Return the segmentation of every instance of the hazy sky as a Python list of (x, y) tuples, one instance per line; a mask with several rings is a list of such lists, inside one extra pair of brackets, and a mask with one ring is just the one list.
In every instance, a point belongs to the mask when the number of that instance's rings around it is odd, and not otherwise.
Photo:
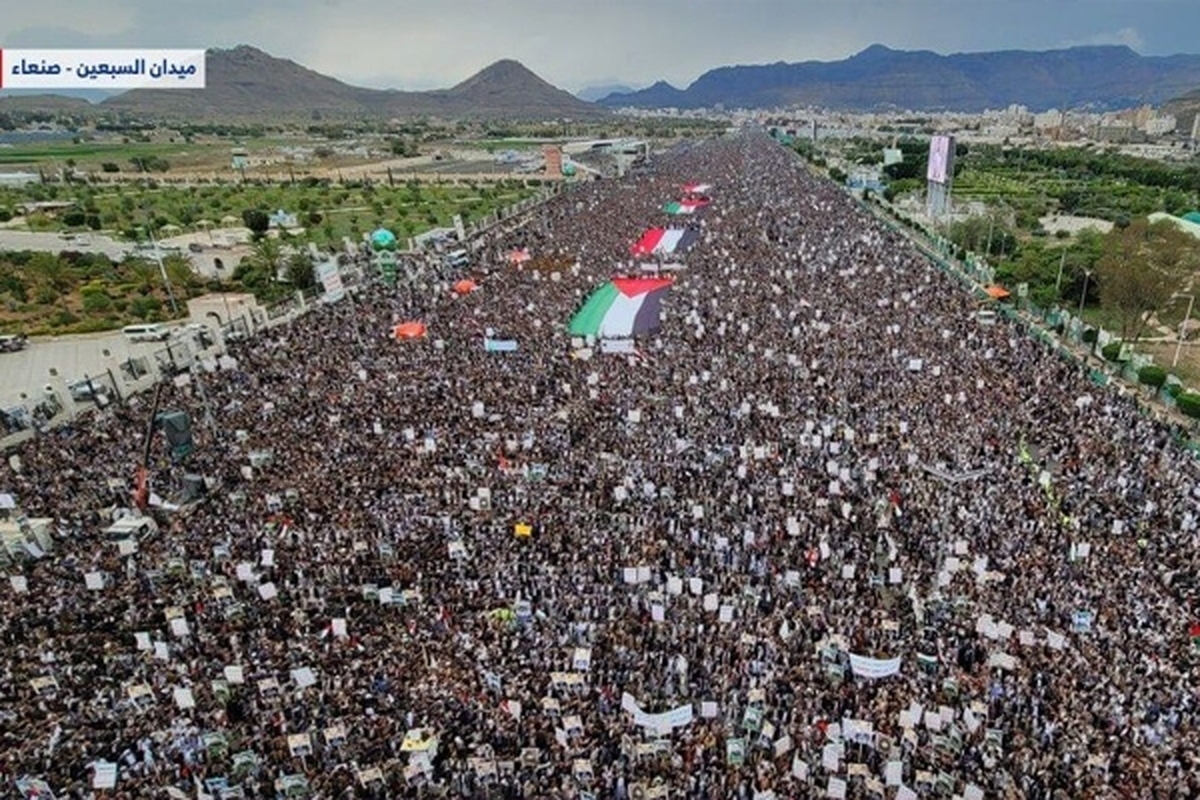
[(384, 88), (423, 89), (450, 86), (499, 58), (515, 58), (554, 84), (573, 91), (589, 85), (619, 82), (642, 86), (662, 77), (683, 88), (708, 68), (726, 64), (841, 59), (877, 42), (900, 49), (928, 49), (943, 53), (1001, 49), (1046, 49), (1085, 43), (1120, 43), (1153, 55), (1200, 51), (1200, 0), (85, 0), (3, 0), (0, 47), (230, 47), (244, 42), (353, 84)]

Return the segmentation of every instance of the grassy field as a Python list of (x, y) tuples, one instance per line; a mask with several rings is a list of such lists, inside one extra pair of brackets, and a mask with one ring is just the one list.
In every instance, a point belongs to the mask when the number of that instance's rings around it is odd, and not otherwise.
[[(26, 168), (53, 171), (70, 166), (85, 172), (100, 172), (102, 164), (107, 162), (117, 164), (123, 173), (136, 171), (131, 159), (162, 158), (169, 162), (171, 169), (217, 169), (229, 171), (231, 176), (231, 151), (235, 145), (228, 140), (213, 139), (148, 141), (144, 142), (114, 136), (90, 140), (29, 143), (0, 147), (0, 167), (7, 169)], [(280, 146), (296, 145), (296, 140), (264, 139), (250, 139), (242, 145), (252, 154)]]

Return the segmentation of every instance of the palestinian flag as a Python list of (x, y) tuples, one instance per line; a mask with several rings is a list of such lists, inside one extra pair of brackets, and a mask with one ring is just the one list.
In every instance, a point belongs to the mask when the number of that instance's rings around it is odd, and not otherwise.
[(638, 335), (651, 333), (659, 328), (661, 301), (672, 281), (666, 278), (617, 278), (606, 284), (592, 294), (581, 309), (571, 320), (569, 330), (572, 335), (597, 337), (628, 338)]
[(1192, 646), (1194, 652), (1200, 653), (1200, 623), (1193, 623), (1189, 629), (1189, 634)]
[(640, 239), (633, 245), (632, 250), (633, 255), (666, 255), (685, 251), (692, 246), (698, 237), (697, 231), (687, 229), (675, 229), (653, 228), (646, 231)]
[(703, 194), (708, 192), (712, 188), (710, 184), (697, 182), (694, 182), (683, 185), (682, 190), (688, 194)]
[(693, 214), (700, 209), (708, 205), (709, 201), (703, 198), (687, 199), (668, 203), (663, 206), (663, 211), (671, 215), (689, 215)]

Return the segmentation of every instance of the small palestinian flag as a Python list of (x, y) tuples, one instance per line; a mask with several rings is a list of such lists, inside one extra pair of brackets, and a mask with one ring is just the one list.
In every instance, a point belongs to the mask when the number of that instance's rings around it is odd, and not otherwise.
[(1189, 634), (1194, 652), (1200, 653), (1200, 622), (1191, 624), (1189, 630)]

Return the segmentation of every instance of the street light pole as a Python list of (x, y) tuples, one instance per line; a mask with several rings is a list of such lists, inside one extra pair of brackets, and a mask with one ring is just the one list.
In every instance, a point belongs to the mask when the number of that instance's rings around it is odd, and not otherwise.
[(1189, 302), (1184, 320), (1180, 322), (1175, 351), (1172, 366), (1173, 370), (1177, 365), (1180, 358), (1186, 323), (1190, 321), (1195, 299), (1194, 295), (1180, 293), (1176, 293), (1172, 298), (1187, 298)]
[(1056, 280), (1055, 293), (1055, 302), (1057, 303), (1059, 299), (1059, 293), (1065, 264), (1065, 260), (1067, 252), (1067, 248), (1064, 246)]
[(1078, 316), (1082, 322), (1082, 315), (1086, 299), (1086, 294), (1088, 286), (1088, 282), (1092, 274), (1091, 270), (1085, 270), (1085, 277), (1079, 305)]
[(167, 291), (173, 314), (177, 318), (179, 315), (177, 303), (170, 281), (168, 277), (158, 244), (154, 236), (152, 227), (148, 225), (147, 228), (153, 249), (154, 255)]

